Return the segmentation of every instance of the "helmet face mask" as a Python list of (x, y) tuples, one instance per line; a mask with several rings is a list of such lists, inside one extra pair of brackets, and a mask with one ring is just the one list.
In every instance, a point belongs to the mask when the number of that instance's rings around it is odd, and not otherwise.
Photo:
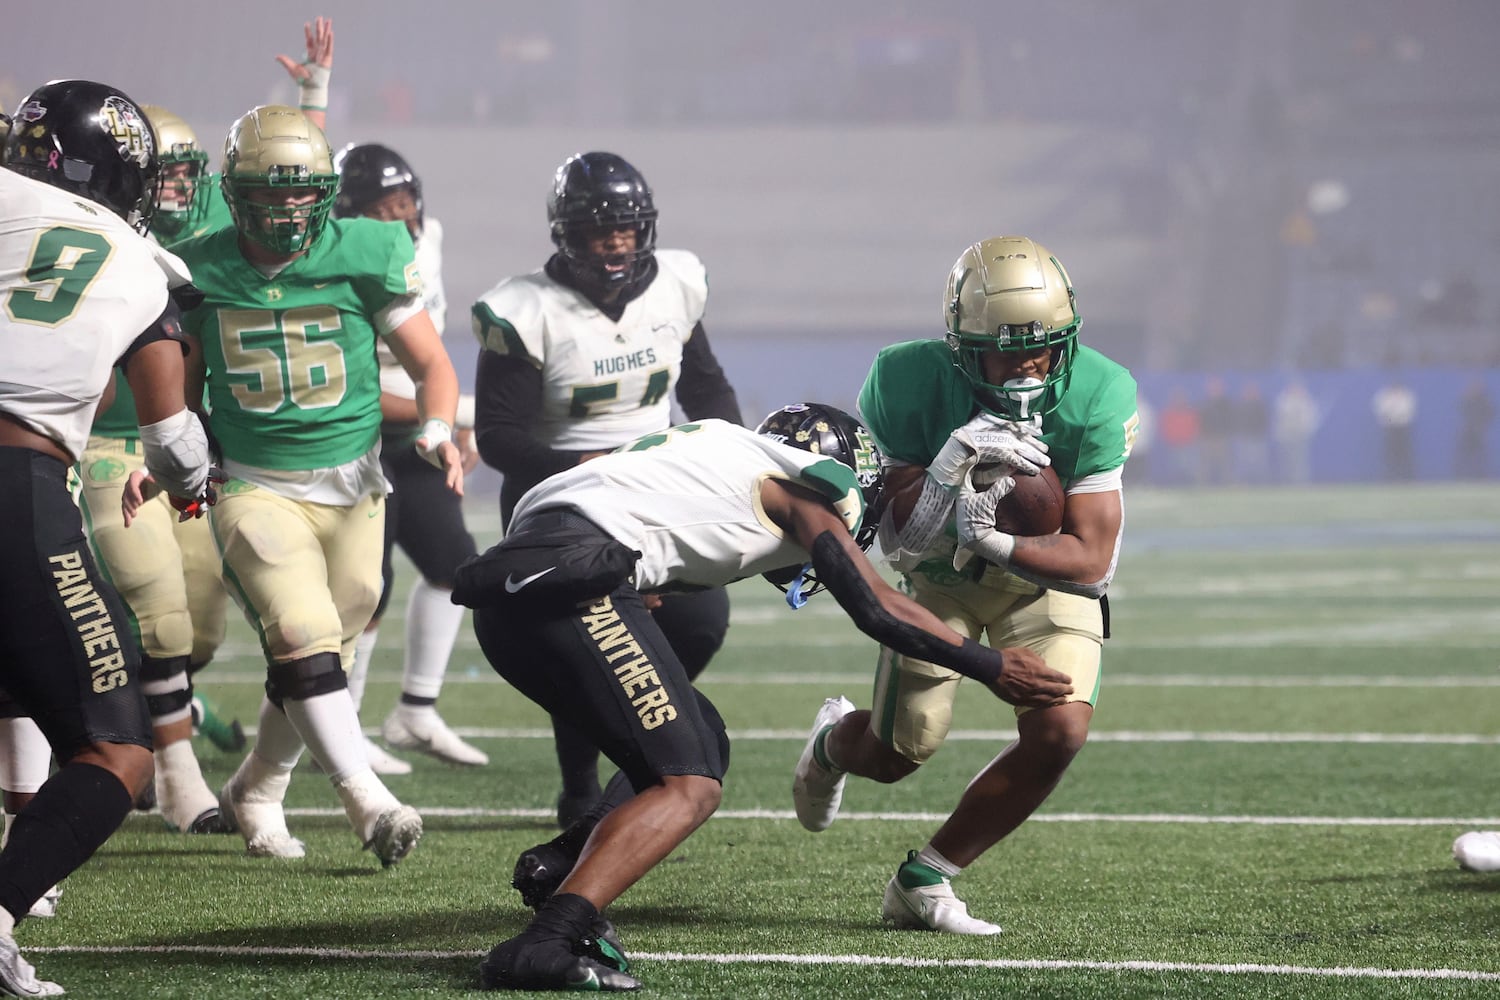
[[(548, 219), (553, 243), (566, 260), (573, 276), (592, 290), (604, 295), (629, 286), (648, 273), (655, 251), (657, 214), (651, 189), (640, 172), (622, 158), (611, 153), (591, 152), (572, 155), (558, 168), (548, 203)], [(608, 234), (624, 230), (634, 232), (635, 247), (598, 253), (594, 245)]]
[(159, 195), (160, 165), (151, 125), (139, 106), (121, 91), (103, 84), (81, 79), (50, 82), (24, 98), (17, 111), (5, 143), (4, 163), (10, 170), (97, 202), (117, 214), (138, 232), (146, 232)]
[(153, 231), (168, 238), (191, 233), (206, 221), (209, 208), (210, 185), (204, 182), (208, 171), (208, 155), (201, 147), (193, 130), (183, 119), (162, 107), (147, 104), (142, 108), (150, 121), (157, 147), (162, 177), (156, 210), (152, 220)]
[[(945, 340), (954, 357), (953, 363), (969, 381), (976, 400), (983, 409), (1009, 420), (1027, 419), (1056, 410), (1070, 383), (1081, 319), (1077, 312), (1074, 291), (1063, 265), (1047, 249), (1024, 237), (999, 237), (972, 245), (959, 258), (950, 273), (944, 298)], [(1017, 360), (1045, 348), (1049, 353), (1049, 366), (1044, 377), (994, 379), (985, 357), (999, 353)]]
[(424, 211), (421, 181), (404, 158), (388, 147), (372, 143), (347, 145), (335, 157), (332, 163), (341, 180), (333, 211), (334, 217), (341, 218), (364, 216), (406, 223), (414, 239), (421, 235), (424, 221)]
[(310, 250), (325, 228), (336, 198), (338, 179), (324, 134), (301, 111), (287, 106), (271, 105), (254, 109), (236, 121), (225, 142), (222, 190), (240, 236), (277, 255), (290, 256)]

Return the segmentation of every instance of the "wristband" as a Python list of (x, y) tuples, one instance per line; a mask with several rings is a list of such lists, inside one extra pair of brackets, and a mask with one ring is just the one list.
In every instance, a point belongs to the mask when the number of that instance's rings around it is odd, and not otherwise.
[(949, 667), (966, 676), (977, 680), (987, 685), (992, 685), (1000, 679), (1004, 664), (1003, 656), (999, 651), (979, 643), (974, 639), (966, 637), (960, 650), (952, 655)]
[(427, 442), (425, 452), (434, 453), (439, 447), (443, 443), (452, 441), (452, 428), (447, 422), (437, 418), (428, 418), (422, 426), (419, 437)]
[(961, 571), (975, 556), (1003, 568), (1008, 567), (1015, 547), (1015, 536), (998, 530), (994, 530), (966, 545), (957, 548), (954, 553), (952, 564), (955, 571)]
[(308, 75), (299, 81), (299, 108), (305, 111), (326, 111), (328, 103), (329, 83), (331, 76), (331, 69), (312, 62), (302, 64)]

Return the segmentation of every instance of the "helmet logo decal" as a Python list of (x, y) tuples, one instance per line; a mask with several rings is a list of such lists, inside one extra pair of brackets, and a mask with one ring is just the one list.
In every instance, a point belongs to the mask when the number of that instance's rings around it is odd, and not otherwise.
[(1046, 330), (1040, 321), (1035, 320), (1028, 324), (1000, 324), (997, 328), (996, 335), (999, 345), (1003, 347), (1030, 344), (1044, 347), (1047, 341)]
[(47, 115), (47, 108), (38, 101), (32, 100), (23, 104), (16, 114), (16, 118), (29, 124), (39, 121)]
[(154, 144), (149, 128), (137, 109), (120, 97), (109, 96), (100, 109), (100, 124), (118, 143), (123, 157), (143, 167), (147, 165), (154, 150)]

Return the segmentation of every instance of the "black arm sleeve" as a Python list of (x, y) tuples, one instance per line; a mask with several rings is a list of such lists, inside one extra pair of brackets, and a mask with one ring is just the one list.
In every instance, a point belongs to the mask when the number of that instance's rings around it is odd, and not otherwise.
[(171, 340), (178, 343), (185, 356), (189, 350), (187, 336), (182, 325), (180, 311), (176, 302), (170, 296), (167, 303), (159, 317), (138, 336), (116, 362), (116, 366), (123, 372), (127, 370), (128, 364), (135, 352), (148, 345), (160, 340)]
[(542, 374), (531, 361), (481, 349), (476, 372), (475, 393), (476, 397), (475, 442), (482, 459), (505, 476), (502, 491), (502, 513), (507, 520), (516, 502), (527, 489), (551, 475), (576, 465), (582, 452), (552, 450), (534, 436), (532, 429), (542, 406)]
[(684, 347), (681, 373), (676, 389), (676, 399), (689, 420), (717, 418), (739, 425), (744, 424), (736, 394), (713, 353), (701, 321), (695, 327)]
[(938, 664), (989, 685), (1000, 678), (1004, 658), (999, 652), (966, 637), (960, 646), (950, 644), (917, 627), (902, 621), (888, 612), (866, 582), (844, 547), (829, 530), (815, 538), (811, 554), (817, 577), (834, 596), (859, 629), (882, 644), (904, 655)]

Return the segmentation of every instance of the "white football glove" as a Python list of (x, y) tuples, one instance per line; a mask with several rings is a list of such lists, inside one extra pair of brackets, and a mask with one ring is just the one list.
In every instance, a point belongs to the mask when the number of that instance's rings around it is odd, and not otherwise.
[(999, 502), (1015, 488), (1015, 479), (1011, 476), (1002, 476), (982, 491), (975, 488), (970, 478), (966, 477), (960, 490), (955, 510), (956, 529), (959, 546), (954, 552), (953, 569), (961, 571), (975, 555), (997, 565), (1008, 566), (1015, 543), (1015, 536), (995, 529), (996, 512)]
[(1003, 464), (1024, 475), (1034, 475), (1050, 464), (1046, 444), (1041, 441), (1039, 424), (1028, 421), (1007, 421), (987, 413), (977, 416), (952, 432), (948, 440), (928, 467), (928, 471), (939, 483), (950, 488), (958, 488), (964, 481), (968, 471), (974, 464)]

